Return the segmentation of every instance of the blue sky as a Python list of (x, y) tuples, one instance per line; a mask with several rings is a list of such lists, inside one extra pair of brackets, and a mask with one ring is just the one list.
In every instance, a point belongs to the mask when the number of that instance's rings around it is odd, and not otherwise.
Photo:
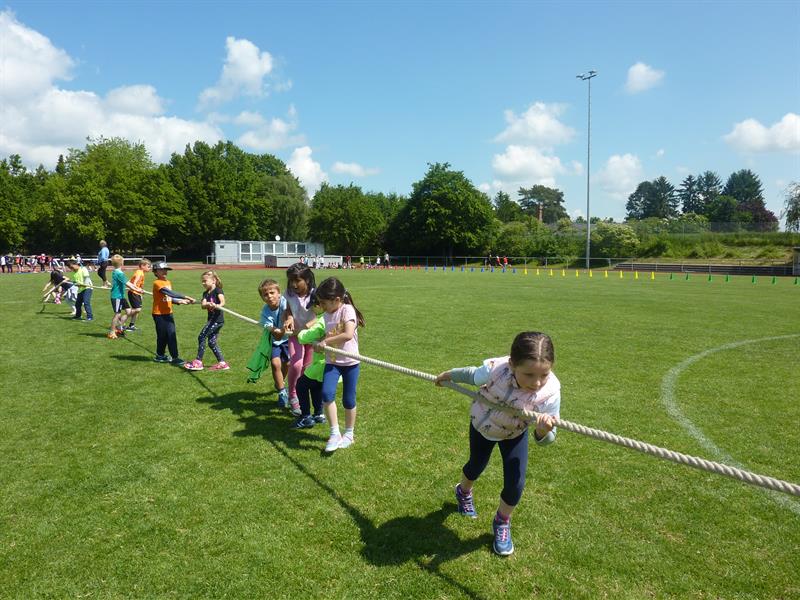
[(19, 152), (31, 167), (41, 162), (50, 169), (68, 147), (82, 147), (88, 135), (122, 136), (145, 142), (154, 159), (162, 162), (194, 140), (230, 139), (250, 152), (270, 152), (283, 159), (312, 195), (322, 182), (354, 183), (367, 190), (408, 194), (432, 162), (448, 162), (491, 196), (501, 189), (515, 197), (518, 187), (540, 183), (564, 190), (567, 209), (573, 217), (586, 212), (587, 84), (574, 76), (593, 68), (599, 73), (592, 83), (591, 215), (622, 219), (626, 200), (638, 182), (664, 175), (677, 187), (685, 176), (712, 169), (724, 180), (731, 172), (747, 167), (761, 176), (768, 208), (780, 214), (785, 187), (800, 177), (800, 2), (592, 3), (586, 2), (358, 2), (228, 3), (8, 2), (0, 7), (0, 157)]

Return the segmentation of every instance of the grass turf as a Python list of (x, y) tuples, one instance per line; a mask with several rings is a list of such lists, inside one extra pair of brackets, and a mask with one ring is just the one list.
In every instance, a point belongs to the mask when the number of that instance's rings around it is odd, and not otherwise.
[[(451, 494), (467, 452), (468, 400), (450, 391), (366, 364), (361, 369), (356, 445), (326, 458), (321, 452), (329, 429), (290, 430), (291, 417), (277, 408), (269, 376), (257, 385), (246, 385), (244, 366), (260, 334), (253, 326), (228, 316), (219, 341), (232, 371), (192, 373), (152, 362), (155, 343), (147, 298), (140, 331), (115, 342), (104, 338), (111, 314), (107, 291), (94, 291), (95, 322), (70, 322), (67, 308), (37, 303), (43, 275), (0, 276), (3, 323), (0, 368), (6, 392), (0, 401), (0, 483), (0, 597), (247, 597), (602, 598), (788, 598), (800, 596), (800, 501), (565, 432), (549, 448), (532, 447), (526, 492), (512, 522), (516, 553), (506, 560), (491, 553), (491, 519), (503, 481), (498, 455), (476, 485), (477, 521), (461, 519)], [(668, 371), (691, 356), (734, 342), (800, 334), (800, 287), (787, 280), (683, 280), (573, 276), (439, 271), (338, 272), (368, 321), (359, 334), (362, 354), (433, 373), (507, 353), (513, 336), (521, 330), (544, 330), (555, 339), (563, 418), (718, 461), (666, 412), (661, 390)], [(747, 469), (800, 482), (798, 337), (781, 337), (716, 352), (686, 367), (671, 390), (683, 413), (706, 437)], [(261, 305), (255, 289), (262, 275), (253, 271), (222, 272), (229, 307), (256, 318)], [(198, 307), (175, 307), (182, 357), (192, 359), (204, 314)], [(199, 296), (199, 271), (171, 273), (175, 290)]]

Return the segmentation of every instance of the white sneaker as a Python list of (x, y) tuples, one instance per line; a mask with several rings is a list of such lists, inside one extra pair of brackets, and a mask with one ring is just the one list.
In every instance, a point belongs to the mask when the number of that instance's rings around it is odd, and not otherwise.
[(297, 397), (289, 398), (289, 402), (290, 410), (291, 414), (298, 417), (302, 415), (302, 412), (300, 408), (299, 401)]
[(325, 447), (325, 452), (331, 453), (338, 449), (343, 439), (341, 435), (331, 435), (329, 438)]
[(339, 444), (339, 448), (342, 449), (348, 448), (350, 446), (354, 443), (354, 435), (345, 434), (341, 436), (341, 440)]

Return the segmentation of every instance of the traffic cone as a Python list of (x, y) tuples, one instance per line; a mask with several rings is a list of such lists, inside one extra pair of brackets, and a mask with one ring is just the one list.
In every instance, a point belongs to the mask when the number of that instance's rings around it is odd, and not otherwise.
[(669, 279), (672, 280), (674, 280), (674, 273), (671, 272), (670, 275)]
[(516, 269), (514, 268), (512, 268), (512, 274), (516, 274)]
[(687, 272), (685, 278), (685, 279), (687, 282), (690, 278), (690, 274), (691, 273)]
[(575, 272), (575, 276), (576, 278), (579, 277), (579, 272), (576, 268)]
[(619, 272), (619, 278), (622, 279), (624, 278), (623, 272), (621, 269)]
[(635, 271), (634, 278), (636, 280), (640, 279), (639, 278), (639, 276), (638, 271)]
[(562, 277), (565, 277), (566, 276), (566, 272), (565, 269), (562, 269), (561, 273)]
[(752, 284), (755, 284), (757, 281), (757, 279), (755, 275), (753, 275), (751, 281)]
[(537, 274), (535, 275), (540, 276), (540, 270), (537, 266), (536, 273)]
[(711, 282), (713, 281), (713, 278), (711, 273), (709, 273), (708, 277), (708, 281)]
[(800, 285), (800, 278), (796, 277), (795, 277), (794, 281), (794, 285)]
[(523, 275), (528, 275), (528, 273), (527, 268), (524, 268)]
[(773, 275), (771, 284), (776, 284), (776, 277), (777, 276)]
[(655, 275), (653, 271), (651, 271), (651, 275), (650, 278), (651, 280), (655, 280)]
[(730, 276), (731, 275), (727, 274), (726, 273), (725, 280), (726, 283), (730, 281)]
[(588, 273), (589, 277), (591, 278), (593, 277), (593, 273), (591, 269), (590, 269)]
[(604, 278), (608, 278), (608, 270), (606, 270), (608, 269), (604, 270)]

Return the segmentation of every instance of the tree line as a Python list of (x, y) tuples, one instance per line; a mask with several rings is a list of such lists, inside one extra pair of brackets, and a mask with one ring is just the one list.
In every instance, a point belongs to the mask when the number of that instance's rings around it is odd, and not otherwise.
[[(447, 163), (432, 163), (407, 196), (364, 191), (359, 186), (323, 184), (311, 199), (283, 162), (271, 154), (250, 154), (228, 141), (212, 145), (199, 141), (187, 146), (182, 154), (174, 153), (167, 164), (155, 165), (143, 144), (117, 138), (97, 138), (59, 158), (52, 172), (41, 166), (30, 172), (17, 154), (0, 161), (0, 251), (44, 252), (55, 253), (94, 250), (99, 239), (107, 239), (116, 252), (155, 253), (196, 258), (208, 254), (214, 239), (266, 240), (278, 235), (287, 240), (310, 240), (324, 243), (327, 251), (350, 255), (390, 253), (396, 255), (483, 255), (490, 252), (512, 256), (579, 256), (583, 244), (566, 211), (563, 191), (540, 185), (519, 189), (515, 200), (502, 191), (492, 199)], [(692, 223), (713, 218), (734, 219), (777, 226), (777, 218), (764, 207), (761, 184), (751, 171), (733, 173), (724, 187), (713, 172), (686, 179), (677, 191), (662, 177), (639, 185), (628, 201), (629, 218), (662, 218)], [(595, 228), (592, 237), (598, 251), (615, 255), (636, 245), (622, 225), (606, 222)]]

